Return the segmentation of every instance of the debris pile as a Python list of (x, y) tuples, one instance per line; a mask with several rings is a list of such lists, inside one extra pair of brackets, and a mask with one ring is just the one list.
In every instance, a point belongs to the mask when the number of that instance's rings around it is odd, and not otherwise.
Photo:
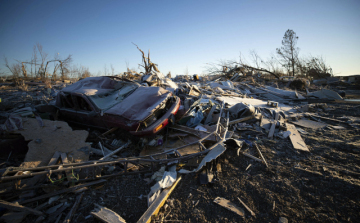
[[(328, 130), (332, 135), (339, 131), (358, 132), (359, 124), (358, 113), (336, 118), (328, 115), (337, 109), (336, 104), (345, 104), (344, 98), (336, 92), (328, 89), (308, 89), (311, 85), (302, 79), (294, 80), (290, 86), (296, 90), (269, 84), (265, 86), (258, 81), (246, 81), (237, 74), (233, 76), (199, 78), (179, 77), (172, 79), (164, 76), (143, 52), (139, 49), (142, 53), (146, 71), (141, 77), (130, 80), (124, 77), (89, 77), (68, 86), (63, 83), (53, 83), (51, 89), (40, 83), (29, 82), (27, 90), (1, 85), (1, 142), (2, 153), (0, 194), (1, 220), (8, 222), (83, 222), (98, 219), (104, 222), (122, 222), (211, 221), (217, 217), (219, 222), (236, 221), (269, 221), (275, 219), (283, 221), (290, 217), (304, 220), (301, 216), (285, 212), (286, 207), (276, 212), (280, 206), (291, 206), (288, 199), (280, 200), (275, 192), (280, 186), (259, 193), (259, 181), (270, 184), (282, 181), (289, 187), (284, 170), (304, 173), (317, 177), (329, 176), (338, 181), (344, 180), (330, 166), (326, 167), (324, 159), (334, 159), (326, 153), (319, 152), (320, 143), (316, 141), (316, 137), (323, 137)], [(352, 189), (360, 187), (358, 167), (338, 169), (339, 173), (354, 176), (348, 186)], [(359, 139), (355, 137), (354, 142), (341, 149), (351, 153), (355, 161), (359, 160)], [(253, 196), (260, 197), (266, 203), (271, 203), (270, 208), (261, 205), (262, 200), (251, 198), (250, 190), (255, 190)], [(312, 158), (323, 165), (311, 170)], [(217, 210), (221, 206), (225, 208), (217, 213), (206, 213), (207, 209)], [(182, 214), (186, 208), (195, 210), (193, 214)], [(128, 204), (136, 205), (136, 210), (127, 209)], [(135, 75), (129, 70), (128, 76)], [(293, 166), (285, 168), (285, 163)], [(169, 198), (172, 193), (176, 199)], [(179, 205), (181, 198), (185, 203)], [(305, 184), (311, 184), (308, 179)]]

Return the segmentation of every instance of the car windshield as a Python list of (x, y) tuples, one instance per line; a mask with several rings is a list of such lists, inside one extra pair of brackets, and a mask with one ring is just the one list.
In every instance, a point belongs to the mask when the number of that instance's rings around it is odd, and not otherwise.
[(117, 104), (123, 100), (138, 88), (138, 85), (135, 84), (130, 82), (120, 82), (116, 84), (115, 89), (102, 94), (100, 94), (89, 96), (89, 98), (98, 108), (102, 110), (106, 110), (112, 107)]

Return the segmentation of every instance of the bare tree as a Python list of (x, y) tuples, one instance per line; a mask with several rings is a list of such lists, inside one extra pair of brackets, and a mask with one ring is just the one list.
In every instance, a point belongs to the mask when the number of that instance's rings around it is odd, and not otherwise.
[(145, 55), (143, 51), (134, 43), (133, 43), (142, 54), (142, 60), (143, 64), (139, 64), (139, 66), (142, 66), (145, 70), (145, 74), (151, 73), (152, 69), (153, 70), (157, 72), (160, 72), (157, 66), (158, 66), (158, 65), (152, 62), (151, 63), (150, 56), (150, 51), (149, 49), (148, 56), (149, 57), (145, 57)]
[(242, 56), (240, 52), (240, 54), (238, 64), (237, 62), (233, 63), (236, 64), (240, 66), (240, 67), (244, 69), (242, 72), (244, 73), (255, 71), (267, 73), (277, 78), (280, 78), (280, 75), (277, 73), (266, 68), (263, 68), (267, 66), (266, 64), (257, 53), (254, 50), (250, 52), (250, 56), (252, 57), (253, 63), (256, 65), (252, 65), (252, 64), (244, 61), (246, 61)]
[(127, 60), (125, 60), (126, 68), (129, 69), (129, 61)]
[(91, 74), (88, 67), (81, 66), (79, 70), (79, 74), (78, 78), (86, 78), (91, 76)]
[(39, 43), (37, 43), (36, 46), (41, 58), (41, 62), (40, 67), (38, 72), (41, 78), (45, 78), (46, 73), (45, 68), (45, 64), (48, 54), (43, 51), (43, 48), (41, 44)]
[(115, 74), (114, 68), (112, 64), (110, 64), (111, 74), (113, 77)]
[(59, 57), (57, 56), (55, 56), (55, 59), (49, 61), (48, 60), (44, 69), (44, 73), (46, 74), (47, 67), (50, 62), (59, 62), (61, 70), (61, 79), (63, 80), (65, 79), (67, 74), (69, 73), (70, 65), (72, 61), (72, 55), (69, 55), (68, 57), (63, 60), (59, 59)]
[[(33, 48), (33, 53), (31, 63), (32, 61), (31, 68), (31, 72), (33, 76), (37, 76), (36, 68), (37, 62), (37, 52), (36, 45), (34, 45)], [(34, 64), (34, 73), (33, 75), (32, 68), (32, 64)]]
[(69, 76), (72, 78), (78, 77), (78, 69), (77, 65), (73, 65), (69, 70)]
[(6, 57), (4, 57), (5, 66), (8, 68), (11, 73), (13, 77), (14, 78), (18, 78), (20, 76), (21, 72), (21, 67), (19, 62), (11, 64), (10, 65)]
[(228, 71), (231, 66), (232, 68), (232, 64), (234, 61), (219, 60), (217, 63), (206, 63), (206, 64), (205, 68), (208, 74), (213, 75), (217, 75), (224, 74)]
[(297, 42), (298, 38), (293, 30), (288, 29), (285, 33), (282, 41), (282, 45), (281, 47), (276, 49), (277, 53), (279, 56), (281, 60), (282, 66), (290, 70), (290, 66), (292, 69), (292, 75), (295, 76), (295, 66), (298, 60), (299, 48), (296, 47)]
[(298, 72), (304, 75), (310, 76), (314, 78), (321, 78), (333, 76), (333, 72), (331, 66), (327, 64), (325, 59), (321, 56), (316, 57), (311, 55), (308, 55), (310, 56), (304, 58), (300, 58), (297, 62), (297, 64)]
[(255, 50), (251, 50), (250, 53), (250, 57), (251, 57), (254, 64), (255, 64), (256, 68), (260, 68), (262, 66), (260, 65), (264, 63), (260, 56), (258, 54)]

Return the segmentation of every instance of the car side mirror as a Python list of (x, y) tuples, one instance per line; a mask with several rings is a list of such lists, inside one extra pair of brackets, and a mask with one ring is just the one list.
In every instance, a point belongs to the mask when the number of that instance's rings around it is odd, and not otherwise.
[(93, 117), (97, 116), (97, 112), (96, 111), (92, 111), (88, 113), (88, 117)]

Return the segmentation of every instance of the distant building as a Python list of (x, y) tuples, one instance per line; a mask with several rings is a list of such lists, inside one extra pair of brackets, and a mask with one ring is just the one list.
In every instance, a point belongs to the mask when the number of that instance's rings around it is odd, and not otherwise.
[(343, 76), (342, 75), (341, 79), (347, 81), (349, 83), (353, 83), (360, 82), (360, 74), (355, 74), (357, 75)]

